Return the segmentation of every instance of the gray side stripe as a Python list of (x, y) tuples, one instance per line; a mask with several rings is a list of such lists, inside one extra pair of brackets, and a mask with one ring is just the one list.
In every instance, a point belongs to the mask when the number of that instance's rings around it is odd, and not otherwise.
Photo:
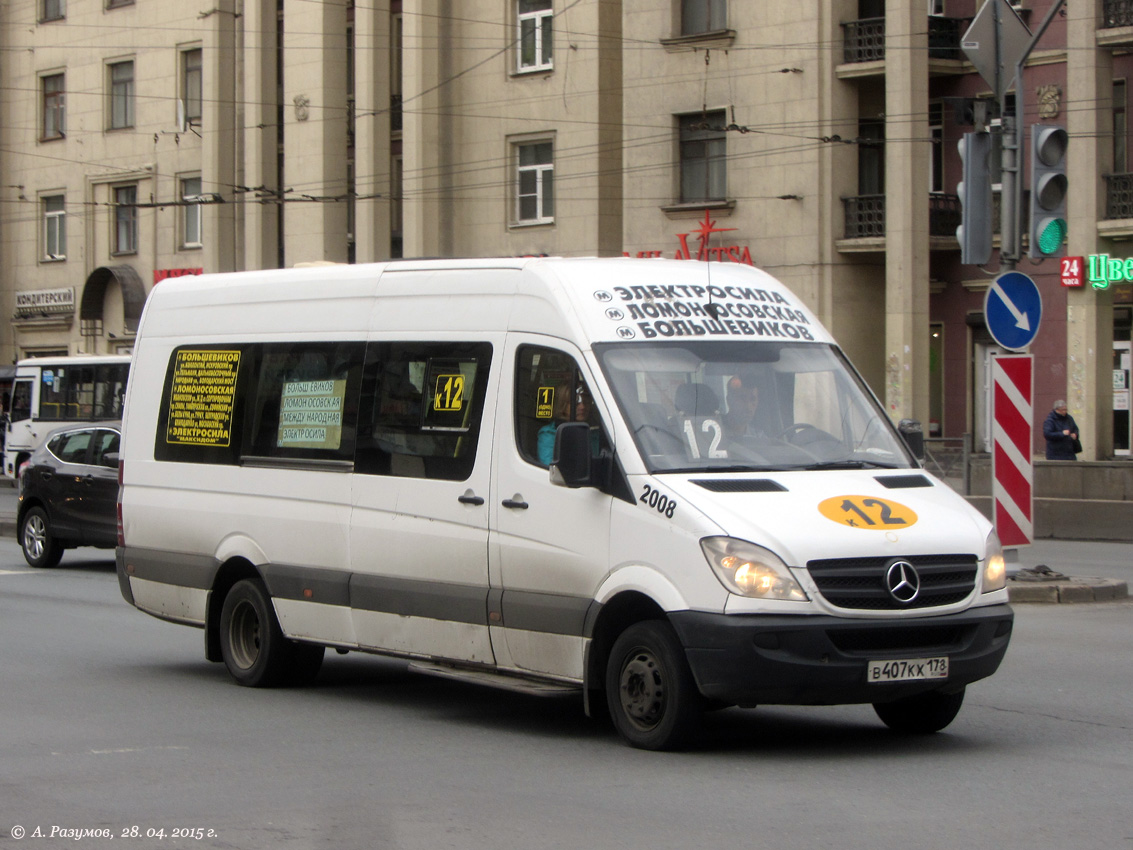
[(121, 558), (126, 572), (130, 576), (151, 581), (198, 589), (211, 589), (219, 566), (218, 562), (212, 557), (130, 547), (124, 547), (122, 551)]
[(563, 635), (580, 636), (584, 634), (586, 615), (594, 600), (588, 598), (556, 595), (522, 591), (505, 590), (502, 599), (503, 625), (508, 628)]
[[(490, 623), (513, 629), (571, 636), (586, 636), (588, 614), (592, 620), (599, 606), (590, 598), (511, 590), (472, 585), (351, 573), (344, 570), (270, 564), (259, 567), (272, 597), (348, 607), (362, 610), (487, 626), (489, 606), (502, 614)], [(133, 567), (132, 576), (176, 586), (211, 589), (220, 565), (211, 557), (130, 548), (123, 551), (123, 561)]]
[(354, 574), (349, 581), (351, 607), (358, 609), (483, 625), (487, 625), (487, 587), (358, 574)]
[(349, 586), (351, 573), (340, 570), (298, 567), (285, 565), (269, 564), (261, 568), (265, 582), (271, 595), (277, 598), (316, 602), (322, 604), (346, 606), (350, 605), (350, 593)]

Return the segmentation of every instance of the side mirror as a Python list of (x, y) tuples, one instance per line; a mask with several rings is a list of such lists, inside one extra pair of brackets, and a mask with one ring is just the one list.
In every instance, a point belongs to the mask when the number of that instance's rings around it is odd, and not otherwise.
[(118, 469), (120, 465), (120, 452), (107, 452), (102, 455), (100, 462), (100, 465), (113, 469)]
[(553, 458), (550, 468), (550, 477), (553, 484), (573, 488), (583, 487), (591, 485), (591, 460), (590, 427), (585, 421), (560, 424), (556, 431)]
[(898, 424), (898, 430), (909, 449), (919, 461), (924, 461), (925, 455), (923, 430), (921, 422), (911, 419), (902, 419)]

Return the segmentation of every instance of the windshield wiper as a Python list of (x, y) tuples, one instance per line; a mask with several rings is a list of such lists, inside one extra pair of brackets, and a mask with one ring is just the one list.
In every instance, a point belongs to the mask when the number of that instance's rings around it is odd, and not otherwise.
[(703, 466), (659, 469), (653, 470), (654, 474), (699, 474), (722, 473), (753, 472), (771, 472), (784, 471), (791, 468), (780, 465), (765, 465), (746, 464), (742, 465), (718, 466)]
[(845, 460), (828, 461), (797, 467), (797, 469), (806, 470), (851, 469), (871, 469), (875, 468), (888, 469), (894, 469), (903, 468), (895, 464), (861, 460), (843, 459)]

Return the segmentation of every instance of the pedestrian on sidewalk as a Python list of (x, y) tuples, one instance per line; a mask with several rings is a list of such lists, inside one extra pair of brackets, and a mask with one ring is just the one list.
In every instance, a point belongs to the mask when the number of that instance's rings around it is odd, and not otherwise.
[(1076, 454), (1082, 450), (1079, 438), (1079, 430), (1073, 417), (1069, 414), (1066, 401), (1059, 399), (1054, 402), (1053, 408), (1043, 423), (1043, 434), (1046, 441), (1046, 458), (1053, 460), (1076, 460)]

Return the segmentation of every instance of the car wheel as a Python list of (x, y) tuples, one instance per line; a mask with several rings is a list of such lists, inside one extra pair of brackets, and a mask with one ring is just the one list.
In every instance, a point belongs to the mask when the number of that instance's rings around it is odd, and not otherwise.
[(703, 701), (697, 689), (682, 646), (671, 626), (663, 621), (645, 621), (631, 626), (620, 635), (611, 649), (606, 672), (606, 691), (608, 708), (617, 730), (630, 745), (638, 748), (656, 750), (678, 748), (686, 741), (701, 714)]
[(236, 583), (227, 594), (222, 607), (220, 623), (220, 641), (223, 660), (230, 673), (239, 684), (250, 687), (270, 687), (279, 685), (307, 683), (317, 675), (323, 656), (323, 647), (296, 643), (288, 639), (281, 630), (265, 586), (257, 579), (246, 579)]
[(24, 514), (20, 529), (20, 541), (25, 559), (30, 566), (38, 568), (48, 568), (56, 566), (61, 560), (64, 548), (51, 532), (49, 519), (46, 512), (41, 507), (32, 507)]
[(966, 690), (962, 689), (954, 693), (931, 692), (890, 702), (874, 704), (874, 709), (878, 716), (887, 726), (895, 731), (910, 734), (930, 734), (944, 729), (955, 719), (963, 703)]

